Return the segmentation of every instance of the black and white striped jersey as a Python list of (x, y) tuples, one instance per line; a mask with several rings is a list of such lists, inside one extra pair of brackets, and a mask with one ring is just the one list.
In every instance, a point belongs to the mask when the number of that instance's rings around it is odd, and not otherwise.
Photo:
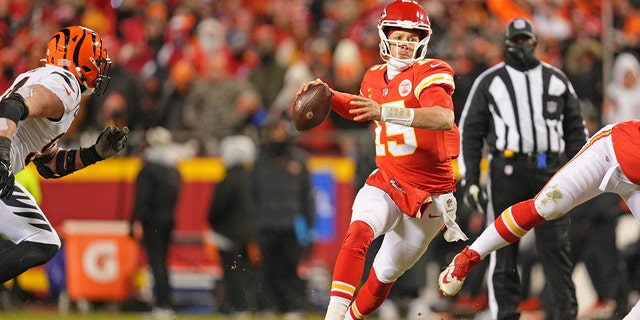
[(459, 162), (460, 174), (466, 177), (479, 177), (479, 166), (485, 142), (489, 152), (501, 154), (506, 150), (512, 150), (515, 154), (550, 153), (566, 153), (569, 158), (575, 155), (586, 142), (587, 134), (580, 111), (579, 100), (571, 84), (565, 74), (557, 68), (543, 62), (536, 67), (526, 71), (519, 71), (502, 62), (485, 71), (475, 80), (462, 112), (459, 126), (462, 139)]

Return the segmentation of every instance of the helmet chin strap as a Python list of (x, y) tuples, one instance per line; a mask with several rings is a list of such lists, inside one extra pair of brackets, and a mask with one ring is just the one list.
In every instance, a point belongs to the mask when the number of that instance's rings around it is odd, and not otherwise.
[(414, 62), (412, 61), (400, 60), (396, 58), (390, 57), (387, 62), (388, 65), (401, 72), (407, 69), (412, 66)]
[(94, 89), (92, 88), (85, 87), (85, 88), (82, 92), (82, 96), (89, 96), (94, 93)]
[(75, 71), (79, 78), (80, 82), (80, 84), (84, 87), (89, 88), (88, 85), (86, 77), (82, 74), (81, 69), (80, 67), (76, 67), (75, 70)]

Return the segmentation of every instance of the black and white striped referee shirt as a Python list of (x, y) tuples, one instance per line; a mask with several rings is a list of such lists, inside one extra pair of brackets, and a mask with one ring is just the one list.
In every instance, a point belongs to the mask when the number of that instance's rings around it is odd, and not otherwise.
[(458, 160), (460, 172), (468, 181), (470, 177), (479, 177), (479, 166), (485, 142), (490, 152), (502, 154), (507, 149), (517, 154), (526, 154), (542, 152), (557, 153), (566, 152), (568, 157), (575, 155), (586, 142), (587, 134), (580, 111), (579, 100), (571, 84), (565, 74), (557, 68), (543, 62), (536, 67), (526, 71), (519, 71), (502, 62), (485, 71), (475, 80), (465, 104), (459, 124), (461, 136), (461, 153)]

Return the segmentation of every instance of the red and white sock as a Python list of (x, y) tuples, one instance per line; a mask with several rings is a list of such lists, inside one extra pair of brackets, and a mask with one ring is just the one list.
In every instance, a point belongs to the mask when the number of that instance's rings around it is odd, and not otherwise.
[(471, 244), (469, 248), (479, 253), (482, 258), (486, 257), (490, 253), (509, 244), (519, 240), (534, 227), (547, 221), (541, 216), (536, 211), (533, 198), (516, 204), (504, 210), (488, 228)]
[(348, 229), (334, 268), (330, 297), (330, 301), (325, 320), (338, 319), (333, 316), (329, 317), (329, 313), (338, 314), (343, 307), (348, 305), (353, 300), (354, 294), (362, 276), (364, 267), (366, 253), (373, 239), (374, 233), (370, 226), (361, 221), (354, 221)]
[(369, 276), (365, 283), (359, 291), (354, 302), (349, 309), (349, 314), (347, 318), (351, 317), (353, 319), (363, 319), (374, 312), (387, 298), (394, 283), (384, 283), (379, 280), (373, 267), (371, 269)]

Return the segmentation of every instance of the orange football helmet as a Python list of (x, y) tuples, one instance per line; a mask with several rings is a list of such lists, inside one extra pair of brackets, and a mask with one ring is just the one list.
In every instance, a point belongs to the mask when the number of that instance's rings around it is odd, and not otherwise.
[(84, 94), (96, 93), (98, 95), (103, 94), (108, 86), (110, 79), (109, 74), (111, 61), (107, 53), (106, 47), (101, 38), (95, 31), (81, 26), (71, 26), (62, 29), (54, 34), (49, 41), (46, 54), (46, 63), (67, 69), (73, 73), (79, 82), (85, 89)]
[[(380, 54), (384, 61), (391, 62), (401, 69), (408, 67), (417, 61), (424, 59), (426, 55), (428, 43), (432, 32), (428, 15), (424, 8), (415, 1), (403, 0), (399, 0), (389, 4), (382, 13), (377, 26), (379, 33), (380, 41)], [(420, 41), (415, 44), (413, 57), (409, 59), (397, 59), (391, 55), (390, 46), (390, 42), (402, 42), (400, 41), (393, 41), (388, 39), (389, 33), (393, 29), (400, 29), (417, 31), (420, 35)]]

